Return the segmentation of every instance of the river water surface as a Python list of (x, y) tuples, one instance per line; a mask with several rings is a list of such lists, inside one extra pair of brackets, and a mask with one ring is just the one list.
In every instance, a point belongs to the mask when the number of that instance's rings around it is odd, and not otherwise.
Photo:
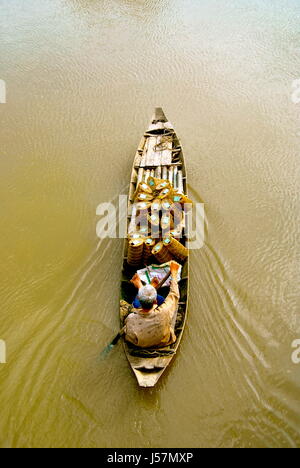
[[(300, 364), (292, 363), (293, 341), (300, 338), (299, 299), (299, 165), (300, 105), (292, 102), (292, 82), (300, 77), (300, 5), (298, 0), (0, 0), (0, 79), (6, 81), (6, 104), (0, 104), (0, 193), (1, 205), (0, 338), (7, 344), (7, 364), (0, 364), (0, 447), (300, 447)], [(118, 302), (122, 239), (99, 240), (96, 235), (96, 208), (102, 202), (117, 201), (120, 194), (125, 194), (134, 152), (156, 105), (163, 107), (182, 140), (188, 165), (190, 194), (196, 202), (204, 202), (207, 218), (205, 247), (191, 254), (191, 288), (189, 321), (179, 355), (156, 389), (139, 390), (120, 346), (102, 363), (96, 357), (118, 329)]]

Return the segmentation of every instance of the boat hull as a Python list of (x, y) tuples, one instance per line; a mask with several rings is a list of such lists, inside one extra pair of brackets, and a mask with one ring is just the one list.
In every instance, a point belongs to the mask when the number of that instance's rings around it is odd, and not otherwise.
[[(130, 184), (128, 213), (132, 213), (132, 208), (136, 189), (139, 183), (147, 180), (150, 175), (164, 179), (166, 175), (168, 179), (176, 182), (179, 189), (187, 195), (187, 179), (185, 162), (181, 144), (171, 124), (167, 119), (162, 109), (157, 108), (149, 127), (145, 133), (137, 151), (133, 165)], [(127, 359), (140, 387), (154, 387), (158, 382), (177, 354), (186, 324), (188, 308), (189, 266), (189, 258), (182, 262), (182, 278), (179, 284), (180, 294), (180, 300), (174, 324), (177, 341), (166, 350), (164, 349), (153, 350), (153, 356), (149, 357), (141, 350), (140, 356), (138, 349), (133, 353), (132, 346), (124, 340), (124, 349)], [(133, 286), (130, 282), (135, 270), (129, 267), (127, 262), (128, 244), (127, 239), (125, 242), (121, 290), (121, 301), (131, 302), (135, 292)], [(130, 225), (132, 218), (128, 215), (128, 231), (130, 231)], [(167, 141), (167, 145), (161, 146), (162, 137)], [(121, 312), (120, 317), (122, 327), (124, 318)], [(181, 243), (186, 244), (187, 240), (184, 236)], [(164, 291), (163, 295), (167, 295), (167, 291)]]

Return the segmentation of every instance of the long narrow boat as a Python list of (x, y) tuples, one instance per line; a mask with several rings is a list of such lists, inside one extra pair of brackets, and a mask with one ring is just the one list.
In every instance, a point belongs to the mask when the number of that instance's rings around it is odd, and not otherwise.
[[(151, 176), (161, 179), (169, 179), (173, 186), (183, 193), (187, 195), (187, 180), (185, 163), (181, 144), (171, 124), (167, 119), (162, 109), (157, 107), (150, 125), (145, 133), (139, 146), (134, 161), (130, 182), (128, 216), (128, 231), (134, 215), (134, 196), (138, 185), (142, 182), (147, 182)], [(180, 263), (183, 265), (181, 280), (179, 284), (180, 292), (180, 301), (174, 326), (177, 339), (176, 343), (166, 348), (156, 349), (143, 349), (135, 347), (124, 340), (124, 349), (130, 365), (137, 379), (139, 386), (144, 387), (154, 387), (177, 353), (181, 341), (187, 318), (188, 298), (189, 258)], [(125, 302), (131, 304), (136, 292), (130, 281), (136, 270), (129, 266), (127, 261), (128, 247), (128, 239), (125, 243), (121, 288), (121, 304)], [(165, 297), (168, 293), (168, 288), (163, 288), (158, 292)], [(124, 322), (124, 315), (120, 306), (120, 317), (122, 327)], [(180, 241), (184, 246), (188, 240), (184, 237)], [(148, 262), (153, 263), (154, 258), (150, 258)]]

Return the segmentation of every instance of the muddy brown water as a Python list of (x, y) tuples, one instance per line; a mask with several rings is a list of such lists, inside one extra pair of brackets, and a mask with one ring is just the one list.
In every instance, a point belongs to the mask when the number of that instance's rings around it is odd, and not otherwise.
[[(1, 207), (0, 338), (7, 343), (7, 364), (0, 364), (0, 446), (7, 447), (300, 447), (300, 364), (292, 363), (293, 341), (300, 338), (299, 303), (299, 164), (300, 106), (292, 102), (292, 82), (300, 77), (299, 0), (280, 1), (170, 0), (49, 0), (41, 1), (0, 0), (0, 78), (6, 82), (6, 104), (0, 104), (0, 191)], [(155, 106), (162, 106), (182, 139), (188, 168), (190, 194), (195, 201), (206, 203), (206, 246), (191, 253), (191, 286), (189, 320), (179, 355), (156, 389), (138, 390), (120, 346), (104, 362), (99, 364), (97, 356), (118, 329), (118, 301), (122, 243), (119, 239), (99, 240), (96, 235), (96, 208), (100, 203), (118, 200), (119, 194), (125, 194), (135, 150)]]

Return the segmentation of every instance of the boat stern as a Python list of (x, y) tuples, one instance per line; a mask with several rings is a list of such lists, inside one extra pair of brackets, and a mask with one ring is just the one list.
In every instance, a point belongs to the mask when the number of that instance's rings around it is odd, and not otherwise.
[(159, 380), (165, 370), (165, 368), (133, 368), (133, 371), (140, 387), (147, 388), (155, 387), (155, 386)]

